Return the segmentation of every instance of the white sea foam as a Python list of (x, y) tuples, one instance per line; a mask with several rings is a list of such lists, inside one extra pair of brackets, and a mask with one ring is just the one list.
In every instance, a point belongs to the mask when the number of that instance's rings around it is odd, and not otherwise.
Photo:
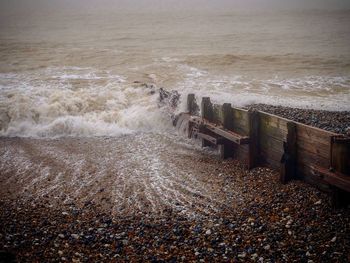
[[(147, 89), (123, 84), (122, 78), (117, 78), (113, 75), (100, 76), (96, 78), (90, 76), (97, 76), (99, 72), (86, 73), (86, 69), (75, 69), (75, 74), (80, 73), (77, 77), (69, 77), (64, 73), (66, 69), (59, 69), (55, 70), (51, 68), (35, 75), (11, 74), (2, 79), (5, 87), (0, 94), (0, 136), (44, 137), (77, 136), (116, 136), (141, 130), (145, 131), (167, 129), (170, 125), (167, 118), (157, 106), (157, 94), (150, 95)], [(85, 85), (75, 85), (69, 81), (64, 83), (60, 80), (68, 80), (85, 79), (88, 75), (90, 80), (102, 80)], [(46, 81), (37, 81), (38, 76), (49, 72), (62, 75), (58, 78), (52, 78)]]

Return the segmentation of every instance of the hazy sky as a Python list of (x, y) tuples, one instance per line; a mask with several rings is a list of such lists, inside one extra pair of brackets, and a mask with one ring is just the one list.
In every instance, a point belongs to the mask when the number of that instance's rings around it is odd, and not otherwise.
[(39, 12), (46, 11), (53, 11), (58, 9), (73, 10), (78, 8), (82, 10), (89, 9), (96, 9), (127, 10), (139, 12), (150, 10), (172, 11), (173, 10), (201, 10), (205, 9), (210, 10), (220, 9), (229, 11), (238, 10), (264, 10), (287, 9), (350, 9), (350, 0), (214, 0), (130, 0), (0, 0), (0, 9), (2, 14), (11, 13), (35, 11)]

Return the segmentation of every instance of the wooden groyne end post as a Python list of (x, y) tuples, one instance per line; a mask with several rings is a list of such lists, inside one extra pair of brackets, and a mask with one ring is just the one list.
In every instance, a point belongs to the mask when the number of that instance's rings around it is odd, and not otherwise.
[(198, 106), (196, 102), (195, 94), (188, 94), (187, 99), (187, 110), (190, 115), (197, 115), (199, 110)]
[[(234, 127), (233, 120), (233, 112), (232, 107), (230, 103), (224, 103), (222, 107), (222, 108), (223, 128), (232, 131)], [(234, 153), (234, 143), (228, 140), (224, 140), (223, 142), (224, 143), (219, 145), (220, 155), (221, 159), (225, 159), (228, 158), (233, 157)]]

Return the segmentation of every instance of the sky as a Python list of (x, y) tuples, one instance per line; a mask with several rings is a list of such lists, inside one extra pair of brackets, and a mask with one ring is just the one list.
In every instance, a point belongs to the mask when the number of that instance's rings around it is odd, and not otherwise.
[(93, 9), (101, 9), (128, 10), (138, 12), (152, 10), (161, 11), (184, 10), (226, 10), (230, 11), (239, 10), (274, 10), (295, 9), (299, 10), (310, 9), (350, 9), (350, 0), (214, 0), (129, 0), (0, 0), (0, 11), (2, 15), (11, 13), (24, 12), (41, 12), (58, 10)]

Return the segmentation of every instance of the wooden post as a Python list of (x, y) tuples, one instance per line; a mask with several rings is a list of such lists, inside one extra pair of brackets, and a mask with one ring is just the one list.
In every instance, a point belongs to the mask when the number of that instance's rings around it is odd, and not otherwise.
[[(342, 136), (331, 136), (331, 169), (343, 174), (350, 176), (350, 138)], [(334, 208), (338, 208), (345, 207), (350, 203), (350, 193), (336, 187), (332, 185), (332, 203)]]
[(190, 115), (197, 115), (199, 110), (198, 106), (196, 102), (195, 95), (193, 94), (188, 94), (187, 101), (187, 110)]
[(287, 125), (287, 129), (288, 131), (287, 136), (287, 140), (284, 144), (284, 154), (283, 154), (281, 162), (280, 181), (284, 184), (291, 180), (296, 178), (296, 172), (297, 150), (297, 128), (295, 123), (293, 122), (288, 122)]
[[(233, 113), (232, 108), (230, 103), (224, 103), (222, 107), (223, 125), (224, 128), (228, 130), (233, 130)], [(224, 140), (223, 144), (219, 145), (220, 149), (220, 153), (221, 159), (225, 159), (228, 158), (233, 157), (234, 151), (234, 143), (228, 140)]]
[[(202, 118), (207, 120), (208, 121), (212, 122), (213, 120), (213, 107), (209, 97), (204, 97), (202, 98), (201, 107), (201, 114)], [(211, 144), (207, 140), (203, 139), (202, 140), (202, 147), (210, 146)]]
[(259, 115), (258, 111), (254, 110), (249, 110), (248, 112), (249, 132), (249, 148), (248, 165), (248, 169), (251, 169), (259, 165)]

